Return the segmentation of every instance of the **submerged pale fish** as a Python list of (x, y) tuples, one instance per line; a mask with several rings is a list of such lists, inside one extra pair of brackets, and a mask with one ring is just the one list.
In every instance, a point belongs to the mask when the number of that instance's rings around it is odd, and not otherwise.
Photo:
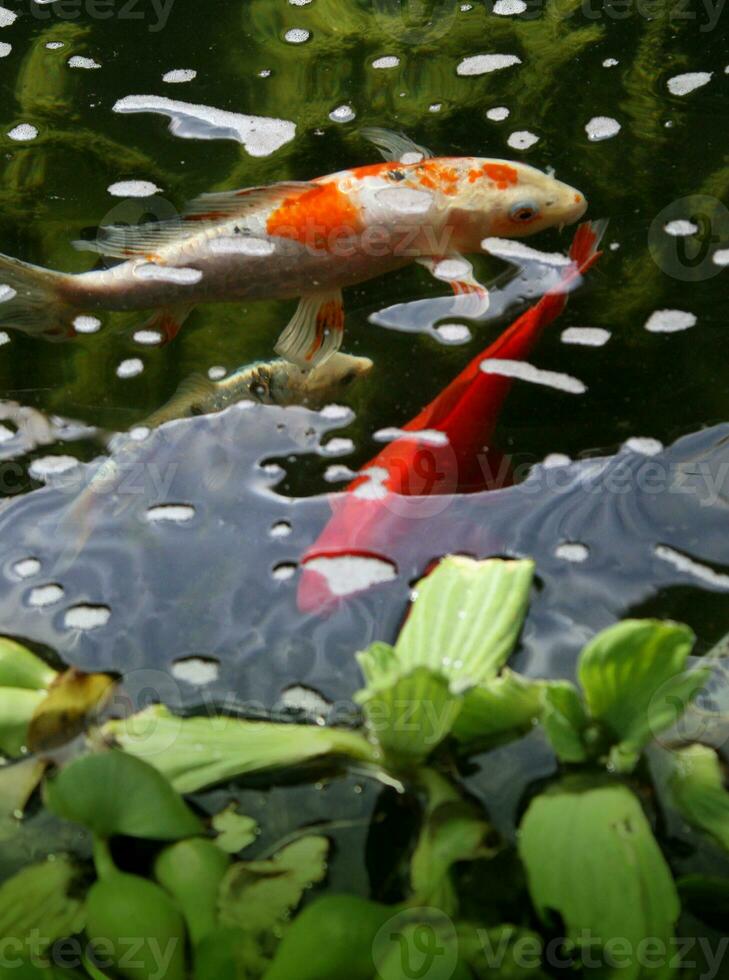
[(113, 268), (74, 275), (53, 272), (0, 255), (0, 323), (57, 339), (74, 335), (73, 319), (89, 312), (157, 309), (150, 325), (172, 339), (194, 304), (297, 297), (300, 304), (275, 346), (279, 355), (308, 368), (329, 358), (341, 345), (344, 320), (341, 289), (417, 261), (457, 293), (475, 293), (487, 307), (487, 290), (476, 281), (464, 254), (479, 252), (486, 237), (518, 238), (578, 220), (587, 208), (584, 196), (573, 188), (526, 164), (478, 157), (429, 157), (428, 151), (395, 134), (379, 130), (366, 133), (383, 151), (387, 161), (305, 181), (201, 195), (176, 219), (133, 227), (111, 226), (101, 229), (96, 241), (77, 243), (81, 248), (124, 260)]
[(214, 381), (200, 374), (193, 374), (184, 380), (170, 399), (140, 424), (149, 427), (154, 427), (172, 419), (216, 413), (241, 400), (250, 400), (269, 405), (304, 405), (313, 409), (318, 408), (347, 389), (356, 380), (371, 370), (373, 363), (370, 359), (337, 352), (323, 364), (307, 371), (290, 362), (280, 359), (267, 362), (256, 362), (237, 369), (222, 380)]

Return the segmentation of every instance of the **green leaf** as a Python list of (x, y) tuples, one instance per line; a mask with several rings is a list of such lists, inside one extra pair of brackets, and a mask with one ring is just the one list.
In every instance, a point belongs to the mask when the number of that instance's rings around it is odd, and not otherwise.
[(543, 682), (529, 680), (505, 668), (501, 674), (466, 692), (461, 710), (453, 727), (453, 736), (471, 750), (489, 748), (508, 740), (519, 737), (530, 730), (534, 721), (541, 715)]
[(459, 946), (462, 956), (469, 964), (477, 980), (536, 980), (545, 976), (541, 970), (543, 941), (535, 932), (506, 923), (489, 928), (468, 923), (461, 923), (457, 926)]
[(155, 860), (154, 873), (157, 880), (175, 900), (185, 919), (192, 944), (197, 944), (216, 927), (217, 896), (221, 882), (230, 864), (230, 857), (208, 838), (194, 837), (175, 842), (164, 849)]
[(387, 753), (398, 761), (413, 763), (428, 757), (449, 733), (460, 710), (462, 698), (451, 693), (447, 679), (424, 668), (416, 668), (412, 672), (399, 676), (387, 675), (356, 695), (354, 700), (363, 705), (369, 733)]
[(402, 673), (421, 666), (442, 674), (460, 687), (478, 684), (496, 676), (514, 648), (526, 614), (535, 563), (526, 560), (508, 561), (497, 559), (478, 561), (460, 556), (449, 556), (415, 586), (417, 597), (395, 645), (399, 668)]
[(197, 834), (202, 831), (202, 824), (159, 772), (143, 761), (118, 750), (113, 750), (80, 758), (63, 768), (57, 776), (46, 783), (46, 805), (57, 815), (85, 826), (101, 838), (119, 834), (143, 838), (172, 840)]
[(550, 682), (543, 688), (543, 708), (541, 722), (558, 759), (565, 763), (576, 763), (584, 761), (589, 757), (583, 739), (583, 735), (589, 723), (578, 690), (570, 682)]
[(690, 825), (711, 835), (725, 850), (729, 851), (729, 793), (725, 788), (719, 759), (714, 749), (698, 744), (694, 744), (673, 753), (674, 771), (668, 783), (675, 806)]
[(46, 768), (46, 762), (30, 757), (20, 761), (0, 767), (0, 841), (8, 839), (18, 832), (19, 824), (15, 814), (21, 814), (40, 781)]
[(32, 690), (44, 690), (48, 688), (57, 675), (56, 671), (49, 667), (42, 659), (22, 645), (7, 637), (0, 637), (0, 687), (21, 688)]
[(71, 894), (75, 889), (79, 876), (78, 870), (66, 856), (60, 856), (26, 867), (0, 885), (0, 935), (5, 939), (12, 938), (25, 944), (25, 952), (33, 957), (38, 955), (57, 939), (72, 935), (84, 928), (85, 914), (83, 903)]
[(254, 842), (258, 834), (258, 823), (248, 815), (237, 813), (237, 803), (231, 803), (230, 805), (212, 817), (211, 823), (218, 836), (215, 839), (214, 844), (227, 853), (236, 854)]
[[(554, 912), (561, 917), (566, 936), (578, 947), (587, 947), (587, 955), (593, 959), (602, 951), (605, 966), (599, 976), (625, 979), (666, 977), (671, 971), (667, 959), (653, 969), (642, 965), (637, 952), (642, 939), (663, 942), (668, 948), (680, 908), (674, 882), (637, 798), (624, 785), (572, 777), (536, 797), (529, 806), (520, 827), (519, 852), (526, 869), (531, 899), (541, 919), (548, 924)], [(621, 946), (619, 954), (610, 955), (613, 944)]]
[(144, 759), (166, 776), (178, 792), (187, 793), (242, 775), (290, 766), (314, 759), (332, 756), (343, 756), (370, 763), (378, 763), (378, 751), (360, 734), (342, 729), (304, 725), (245, 721), (231, 716), (178, 718), (162, 705), (153, 705), (129, 719), (108, 722), (101, 731), (114, 738), (126, 752)]
[(601, 632), (581, 652), (578, 674), (590, 715), (605, 726), (615, 744), (610, 758), (617, 769), (624, 771), (632, 769), (644, 746), (662, 731), (677, 720), (704, 683), (707, 675), (704, 670), (685, 671), (686, 663), (695, 639), (692, 631), (686, 626), (654, 620), (626, 620)]
[(29, 725), (39, 704), (45, 700), (47, 693), (43, 690), (34, 690), (19, 688), (1, 687), (0, 692), (0, 753), (12, 758), (20, 756), (27, 744)]

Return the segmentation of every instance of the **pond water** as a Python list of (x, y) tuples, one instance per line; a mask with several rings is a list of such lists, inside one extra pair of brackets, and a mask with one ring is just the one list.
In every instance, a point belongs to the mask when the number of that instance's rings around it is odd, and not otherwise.
[[(295, 303), (275, 300), (198, 307), (173, 342), (160, 347), (139, 334), (146, 316), (109, 313), (67, 343), (49, 343), (10, 329), (0, 336), (0, 492), (0, 631), (51, 649), (81, 669), (121, 672), (133, 699), (154, 691), (171, 706), (193, 708), (205, 699), (244, 711), (281, 711), (316, 691), (318, 714), (348, 699), (360, 682), (352, 651), (397, 634), (412, 582), (448, 551), (535, 556), (539, 581), (515, 667), (536, 676), (571, 677), (577, 650), (593, 632), (635, 610), (690, 622), (702, 653), (729, 630), (729, 540), (725, 532), (729, 496), (727, 279), (729, 259), (728, 57), (720, 4), (707, 0), (689, 10), (674, 0), (600, 4), (593, 0), (498, 1), (296, 0), (97, 2), (77, 0), (22, 4), (0, 7), (1, 164), (0, 253), (76, 273), (94, 268), (94, 257), (71, 246), (104, 225), (169, 218), (198, 193), (309, 178), (380, 160), (361, 127), (396, 129), (439, 155), (478, 155), (525, 161), (580, 189), (589, 201), (588, 218), (609, 218), (603, 254), (529, 358), (534, 367), (582, 382), (567, 389), (516, 379), (492, 438), (521, 481), (516, 487), (445, 499), (437, 508), (380, 514), (374, 551), (391, 564), (374, 586), (342, 600), (326, 615), (297, 605), (302, 559), (331, 515), (330, 495), (383, 447), (374, 434), (406, 424), (551, 281), (548, 265), (521, 261), (522, 276), (500, 284), (488, 313), (472, 319), (453, 313), (447, 287), (416, 264), (345, 290), (345, 351), (372, 359), (372, 370), (336, 400), (346, 412), (258, 406), (167, 424), (139, 443), (116, 439), (113, 491), (88, 499), (112, 433), (125, 433), (157, 410), (194, 371), (213, 376), (269, 358)], [(355, 825), (366, 826), (374, 802), (340, 781), (326, 803)], [(491, 282), (516, 263), (494, 255), (473, 258), (480, 281)], [(572, 232), (544, 231), (528, 243), (546, 253), (567, 252)], [(337, 873), (352, 882), (364, 873), (353, 856)], [(537, 746), (530, 774), (549, 770)], [(616, 473), (624, 490), (604, 490)]]

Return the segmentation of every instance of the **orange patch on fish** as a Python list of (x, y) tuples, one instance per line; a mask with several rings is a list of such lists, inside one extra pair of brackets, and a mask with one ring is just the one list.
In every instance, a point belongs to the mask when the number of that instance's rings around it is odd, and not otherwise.
[(342, 193), (334, 182), (329, 182), (285, 199), (282, 204), (271, 213), (267, 221), (267, 231), (270, 235), (289, 238), (317, 248), (333, 248), (335, 238), (344, 234), (354, 234), (362, 229), (359, 211), (346, 194)]
[(455, 168), (445, 166), (434, 159), (418, 166), (417, 170), (419, 183), (430, 189), (438, 189), (446, 195), (454, 195), (458, 192), (459, 173)]
[(377, 176), (386, 172), (400, 169), (402, 165), (397, 161), (387, 161), (374, 164), (360, 166), (352, 169), (350, 172), (355, 179), (361, 179), (370, 176)]
[(516, 169), (508, 164), (496, 163), (484, 163), (481, 168), (472, 169), (469, 173), (469, 182), (473, 183), (478, 179), (485, 176), (496, 183), (498, 189), (502, 190), (506, 189), (510, 185), (516, 185), (518, 182), (518, 174)]

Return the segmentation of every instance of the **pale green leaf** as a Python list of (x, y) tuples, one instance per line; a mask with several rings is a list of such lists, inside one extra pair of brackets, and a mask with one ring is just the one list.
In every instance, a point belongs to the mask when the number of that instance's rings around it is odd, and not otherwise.
[(254, 722), (226, 716), (181, 718), (161, 705), (153, 705), (129, 719), (108, 722), (101, 730), (114, 739), (125, 751), (146, 760), (164, 774), (178, 792), (187, 793), (243, 775), (291, 766), (310, 760), (332, 756), (343, 756), (370, 763), (378, 762), (378, 751), (362, 735), (348, 730), (308, 725)]
[(233, 803), (212, 817), (211, 823), (213, 828), (217, 833), (215, 844), (227, 853), (236, 854), (255, 841), (258, 834), (258, 823), (251, 817), (237, 812), (237, 803)]
[(673, 753), (674, 770), (669, 782), (672, 797), (676, 807), (690, 825), (711, 835), (725, 850), (729, 851), (729, 793), (725, 787), (719, 758), (713, 749), (699, 744), (694, 744)]
[(542, 696), (543, 682), (529, 680), (505, 668), (501, 674), (466, 692), (463, 698), (463, 705), (453, 727), (453, 736), (471, 749), (491, 747), (504, 741), (519, 737), (530, 730), (534, 721), (539, 717), (542, 709)]
[(0, 687), (21, 688), (32, 690), (44, 690), (49, 687), (57, 675), (56, 671), (49, 667), (42, 659), (22, 645), (7, 637), (0, 637)]
[(45, 761), (29, 757), (11, 764), (0, 767), (0, 841), (9, 839), (18, 831), (19, 823), (16, 816), (22, 812), (40, 781), (46, 766)]
[(55, 778), (46, 782), (46, 806), (57, 815), (85, 826), (98, 836), (105, 837), (119, 834), (143, 838), (172, 840), (198, 834), (202, 829), (201, 823), (161, 774), (146, 762), (118, 750), (112, 750), (79, 758), (63, 768)]
[(28, 731), (31, 720), (37, 708), (46, 699), (46, 692), (42, 690), (33, 690), (21, 688), (0, 687), (0, 753), (12, 758), (20, 756), (28, 740)]
[(26, 944), (25, 952), (31, 955), (38, 955), (55, 940), (78, 932), (84, 927), (85, 915), (83, 903), (76, 897), (72, 897), (79, 875), (78, 869), (63, 854), (51, 859), (26, 867), (0, 885), (0, 935), (5, 939), (12, 938), (31, 945), (30, 949)]
[(550, 682), (543, 689), (543, 708), (541, 722), (557, 757), (564, 763), (577, 763), (587, 760), (588, 754), (583, 739), (583, 735), (589, 723), (579, 693), (570, 682)]
[(535, 565), (528, 560), (508, 561), (493, 559), (478, 561), (460, 556), (449, 556), (415, 586), (417, 597), (395, 645), (400, 671), (406, 671), (421, 666), (442, 674), (453, 684), (463, 687), (479, 684), (497, 675), (514, 648), (526, 613)]
[[(562, 919), (564, 935), (578, 947), (583, 944), (592, 960), (602, 951), (606, 965), (599, 975), (629, 980), (640, 978), (662, 978), (671, 972), (666, 960), (652, 968), (642, 964), (637, 954), (641, 940), (650, 939), (669, 946), (680, 908), (674, 881), (637, 798), (626, 786), (613, 782), (571, 778), (536, 797), (529, 806), (520, 826), (519, 853), (525, 866), (531, 898), (540, 918), (549, 925), (555, 913)], [(621, 970), (609, 956), (610, 942), (621, 943)]]

